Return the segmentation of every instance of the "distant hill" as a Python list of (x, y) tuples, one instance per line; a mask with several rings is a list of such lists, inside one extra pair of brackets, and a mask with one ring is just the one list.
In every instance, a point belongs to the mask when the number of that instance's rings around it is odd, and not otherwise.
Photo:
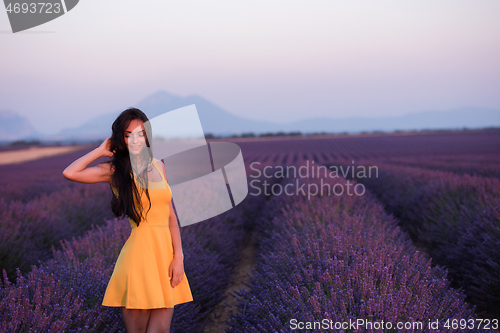
[(0, 110), (0, 141), (5, 142), (20, 140), (29, 140), (34, 139), (39, 136), (39, 133), (34, 129), (29, 121), (25, 118), (12, 111)]
[[(224, 136), (252, 132), (257, 135), (271, 132), (275, 133), (281, 131), (286, 133), (299, 131), (304, 134), (321, 132), (336, 133), (353, 133), (378, 131), (391, 132), (397, 130), (449, 129), (500, 127), (500, 110), (480, 108), (464, 108), (447, 111), (438, 111), (420, 112), (397, 116), (372, 118), (368, 117), (323, 118), (313, 118), (297, 121), (280, 123), (268, 121), (259, 121), (243, 118), (230, 113), (199, 95), (191, 95), (184, 97), (174, 95), (164, 91), (159, 91), (148, 96), (135, 105), (130, 105), (144, 111), (150, 119), (169, 111), (195, 103), (205, 135), (211, 133), (215, 135)], [(62, 129), (57, 135), (40, 137), (43, 140), (49, 140), (72, 141), (104, 139), (111, 134), (111, 125), (122, 110), (117, 110), (90, 120), (75, 128)]]
[[(434, 111), (413, 113), (401, 116), (371, 118), (367, 117), (327, 118), (314, 118), (297, 121), (280, 123), (267, 121), (259, 121), (248, 119), (231, 114), (215, 104), (198, 95), (192, 95), (184, 97), (177, 96), (164, 91), (158, 91), (142, 100), (134, 106), (144, 111), (150, 119), (165, 112), (189, 105), (195, 104), (199, 115), (204, 132), (222, 136), (252, 132), (258, 134), (281, 131), (286, 132), (299, 131), (303, 133), (322, 132), (341, 133), (339, 132), (356, 133), (364, 131), (384, 131), (434, 129), (451, 129), (495, 127), (500, 126), (500, 110), (473, 108), (465, 108), (448, 111)], [(76, 139), (93, 137), (98, 138), (105, 138), (111, 134), (111, 125), (122, 109), (93, 119), (76, 128), (62, 130), (59, 135)]]
[(329, 132), (339, 132), (358, 133), (364, 131), (377, 131), (392, 132), (396, 130), (406, 131), (427, 129), (431, 130), (444, 129), (464, 129), (462, 128), (474, 129), (492, 127), (500, 127), (500, 110), (469, 107), (446, 111), (437, 111), (417, 112), (399, 116), (375, 117), (354, 117), (333, 119), (331, 118), (315, 118), (298, 121), (288, 124), (289, 128), (295, 128), (299, 127), (306, 132), (321, 131), (327, 128)]

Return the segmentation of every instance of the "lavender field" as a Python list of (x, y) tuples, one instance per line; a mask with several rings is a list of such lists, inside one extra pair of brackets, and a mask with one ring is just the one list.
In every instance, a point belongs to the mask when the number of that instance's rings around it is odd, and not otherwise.
[[(225, 302), (223, 294), (229, 290), (237, 300), (227, 321), (217, 329), (221, 332), (334, 332), (499, 332), (500, 303), (500, 129), (362, 137), (233, 139), (241, 148), (247, 169), (249, 193), (246, 199), (234, 209), (206, 221), (181, 228), (186, 273), (195, 301), (175, 306), (172, 332), (206, 332), (214, 309)], [(62, 169), (85, 152), (79, 152), (13, 165), (0, 166), (2, 177), (0, 207), (0, 266), (3, 271), (0, 289), (0, 332), (124, 332), (119, 309), (102, 307), (100, 303), (119, 251), (130, 233), (129, 221), (113, 218), (108, 206), (110, 189), (102, 184), (71, 184), (62, 177)], [(244, 289), (234, 289), (234, 272), (240, 266), (243, 253), (250, 250), (248, 240), (251, 234), (256, 240), (253, 268), (248, 271), (249, 281)], [(340, 327), (326, 326), (360, 319), (373, 324), (402, 322), (413, 327)], [(377, 176), (363, 177), (360, 166), (376, 166)], [(292, 172), (301, 168), (309, 171), (307, 177)], [(356, 166), (356, 173), (341, 173)], [(331, 170), (340, 170), (338, 177), (332, 177)], [(292, 174), (279, 173), (288, 167)], [(317, 170), (329, 170), (319, 177)]]
[[(411, 326), (408, 330), (422, 330), (429, 321), (439, 320), (444, 323), (447, 318), (473, 319), (473, 311), (464, 301), (465, 295), (450, 288), (443, 268), (431, 268), (430, 260), (413, 246), (406, 233), (402, 232), (394, 219), (387, 215), (373, 197), (338, 196), (334, 198), (327, 196), (315, 196), (309, 201), (306, 196), (273, 196), (266, 213), (257, 222), (258, 232), (262, 235), (257, 268), (250, 283), (250, 291), (241, 293), (240, 313), (231, 320), (229, 332), (273, 331), (277, 328), (296, 327), (300, 328), (299, 323), (328, 321), (341, 322), (363, 318), (375, 322), (400, 322), (423, 323), (424, 326)], [(339, 327), (319, 325), (308, 331), (327, 332)], [(324, 179), (327, 183), (345, 185), (344, 180)], [(308, 179), (307, 184), (318, 184), (318, 180)], [(282, 185), (291, 183), (288, 177)]]

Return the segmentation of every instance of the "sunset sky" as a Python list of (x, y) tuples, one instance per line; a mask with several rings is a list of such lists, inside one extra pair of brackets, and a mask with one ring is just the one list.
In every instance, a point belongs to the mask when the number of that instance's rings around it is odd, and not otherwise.
[(408, 1), (294, 1), (275, 0), (259, 1), (180, 1), (82, 0), (72, 11), (50, 22), (16, 34), (12, 33), (5, 8), (0, 10), (0, 110), (12, 110), (29, 119), (36, 129), (44, 133), (54, 133), (64, 127), (74, 127), (98, 115), (124, 109), (160, 89), (182, 96), (198, 94), (236, 115), (257, 120), (290, 121), (313, 117), (388, 116), (420, 111), (447, 110), (468, 106), (500, 109), (500, 0)]

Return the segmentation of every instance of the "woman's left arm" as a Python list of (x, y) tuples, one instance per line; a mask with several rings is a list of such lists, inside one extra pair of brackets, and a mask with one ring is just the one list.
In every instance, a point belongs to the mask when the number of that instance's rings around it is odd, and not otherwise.
[[(169, 219), (169, 227), (172, 241), (174, 256), (169, 268), (169, 278), (171, 281), (171, 287), (173, 288), (179, 284), (183, 277), (184, 273), (184, 268), (183, 261), (184, 257), (182, 249), (181, 239), (179, 227), (177, 219), (173, 207), (172, 200), (169, 205), (170, 214)], [(159, 162), (163, 169), (165, 179), (167, 179), (164, 165), (160, 160)]]
[(169, 270), (169, 277), (171, 281), (172, 289), (179, 284), (183, 278), (184, 274), (184, 266), (183, 261), (184, 257), (182, 249), (181, 239), (180, 232), (176, 216), (173, 209), (172, 202), (170, 202), (170, 210), (169, 227), (172, 240), (174, 255)]

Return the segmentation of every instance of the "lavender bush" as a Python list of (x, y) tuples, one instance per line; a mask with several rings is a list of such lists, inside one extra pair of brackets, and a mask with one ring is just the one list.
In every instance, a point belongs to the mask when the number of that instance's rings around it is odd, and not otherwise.
[[(19, 271), (16, 284), (12, 285), (5, 274), (0, 289), (0, 332), (84, 332), (91, 331), (112, 332), (116, 331), (118, 320), (112, 320), (109, 313), (95, 309), (87, 311), (84, 307), (84, 300), (71, 290), (61, 286), (61, 280), (54, 277), (54, 275), (34, 267), (26, 279)], [(114, 321), (115, 326), (108, 326)]]

